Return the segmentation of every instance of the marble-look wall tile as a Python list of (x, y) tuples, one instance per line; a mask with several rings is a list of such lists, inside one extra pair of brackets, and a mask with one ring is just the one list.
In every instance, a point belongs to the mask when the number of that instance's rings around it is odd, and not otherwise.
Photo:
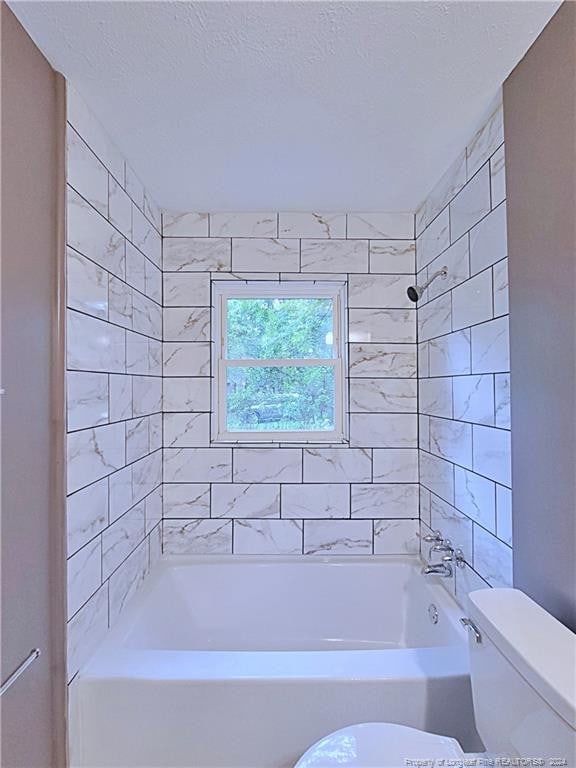
[(163, 518), (205, 518), (210, 517), (211, 501), (211, 488), (209, 483), (194, 483), (196, 484), (174, 483), (163, 483)]
[(415, 378), (417, 368), (416, 351), (413, 344), (358, 344), (350, 343), (349, 348), (349, 374), (354, 377), (371, 378)]
[(67, 625), (67, 663), (68, 681), (72, 678), (90, 657), (102, 641), (108, 629), (108, 583), (105, 583), (84, 605), (75, 615)]
[(67, 440), (68, 493), (71, 493), (110, 474), (124, 465), (125, 461), (124, 438), (124, 424), (120, 423), (74, 432), (68, 435)]
[(300, 271), (300, 251), (299, 242), (293, 239), (247, 238), (232, 239), (232, 269), (236, 272)]
[(132, 378), (134, 403), (133, 406), (133, 415), (136, 417), (160, 412), (162, 408), (162, 379), (158, 377), (145, 376), (135, 376)]
[(471, 376), (461, 376), (453, 378), (454, 412), (454, 418), (458, 420), (490, 425), (494, 424), (495, 405), (494, 400), (494, 384), (492, 375), (475, 375)]
[(454, 499), (454, 465), (450, 462), (426, 452), (420, 451), (419, 465), (420, 467), (420, 482), (430, 491), (448, 502), (453, 503)]
[(304, 482), (335, 483), (370, 482), (372, 475), (372, 464), (371, 451), (367, 449), (341, 449), (319, 448), (304, 449)]
[(368, 518), (372, 519), (389, 518), (417, 518), (419, 514), (419, 496), (417, 484), (380, 484), (374, 483), (372, 484), (352, 484), (351, 507), (351, 514), (353, 518)]
[(66, 503), (67, 544), (67, 551), (69, 557), (100, 533), (108, 523), (108, 482), (105, 478), (69, 496)]
[(350, 400), (349, 407), (351, 412), (382, 413), (399, 413), (404, 412), (415, 413), (417, 409), (417, 382), (413, 379), (379, 379), (360, 378), (358, 379), (350, 379)]
[(210, 307), (210, 275), (201, 273), (187, 273), (164, 273), (163, 278), (163, 287), (164, 307)]
[(374, 554), (379, 555), (417, 555), (419, 551), (419, 521), (415, 519), (413, 520), (399, 520), (383, 519), (385, 520), (374, 520)]
[(431, 493), (428, 489), (421, 485), (419, 485), (419, 503), (420, 517), (423, 523), (425, 523), (429, 528), (431, 525)]
[(496, 524), (496, 498), (495, 485), (492, 481), (465, 469), (455, 466), (455, 506), (467, 516), (487, 529), (494, 532)]
[(511, 425), (510, 400), (510, 374), (497, 374), (494, 378), (495, 402), (495, 425), (502, 428), (510, 429)]
[(145, 261), (145, 292), (148, 297), (154, 300), (158, 304), (162, 304), (162, 273), (160, 269), (147, 259)]
[(109, 374), (109, 413), (110, 421), (118, 421), (132, 418), (133, 414), (132, 399), (132, 376), (124, 374)]
[(132, 319), (133, 317), (133, 330), (150, 337), (161, 340), (162, 334), (162, 310), (154, 301), (143, 295), (137, 292), (133, 292), (132, 302), (133, 306)]
[(306, 519), (348, 518), (350, 514), (350, 488), (347, 484), (336, 485), (320, 484), (282, 484), (282, 518)]
[(132, 203), (130, 197), (114, 179), (110, 177), (109, 181), (108, 198), (108, 217), (111, 223), (127, 238), (132, 240)]
[(471, 273), (476, 274), (507, 256), (507, 216), (506, 203), (502, 203), (489, 214), (470, 231), (470, 257)]
[(169, 483), (188, 482), (192, 483), (201, 482), (232, 482), (232, 451), (228, 448), (184, 448), (178, 449), (164, 448), (164, 482)]
[(383, 306), (399, 309), (413, 309), (413, 303), (407, 298), (407, 288), (413, 284), (413, 276), (403, 275), (371, 275), (350, 275), (348, 283), (348, 306), (352, 308), (378, 308)]
[(414, 214), (410, 212), (382, 212), (380, 213), (348, 213), (347, 218), (347, 238), (391, 239), (414, 239)]
[(506, 198), (505, 160), (505, 150), (503, 144), (493, 155), (490, 159), (491, 192), (492, 200), (492, 206), (495, 207)]
[(180, 238), (164, 237), (163, 242), (163, 270), (168, 271), (190, 271), (195, 272), (218, 271), (231, 271), (231, 240), (227, 238)]
[(239, 448), (234, 450), (234, 481), (242, 483), (273, 483), (284, 482), (289, 483), (302, 481), (302, 451), (298, 448), (279, 449), (275, 448)]
[(109, 488), (109, 522), (112, 523), (128, 510), (134, 504), (132, 477), (132, 466), (127, 466), (116, 472), (111, 475), (108, 480)]
[(92, 373), (69, 371), (66, 376), (67, 402), (67, 426), (70, 431), (107, 424), (109, 416), (108, 381), (108, 375), (101, 373)]
[(321, 273), (326, 272), (368, 272), (369, 259), (368, 254), (368, 240), (301, 240), (301, 272)]
[(371, 520), (357, 520), (353, 521), (335, 520), (306, 520), (304, 524), (304, 553), (311, 555), (333, 554), (338, 555), (351, 555), (372, 554), (372, 549), (373, 528)]
[(417, 346), (417, 362), (418, 378), (430, 377), (429, 352), (429, 342), (420, 342)]
[[(450, 277), (435, 281), (418, 304), (419, 342), (420, 411), (419, 428), (421, 501), (419, 510), (423, 523), (440, 529), (444, 536), (464, 542), (468, 565), (456, 574), (456, 584), (443, 582), (461, 601), (472, 587), (486, 587), (486, 579), (495, 586), (511, 580), (511, 545), (510, 474), (508, 297), (507, 248), (504, 158), (501, 94), (491, 106), (475, 136), (459, 159), (459, 173), (451, 167), (420, 207), (416, 216), (418, 281), (422, 281), (446, 263)], [(433, 240), (441, 225), (430, 218), (443, 207), (439, 219), (448, 212), (452, 245), (432, 261), (422, 256), (421, 245)], [(445, 296), (451, 307), (450, 325), (430, 326), (429, 301), (435, 296)], [(452, 420), (449, 411), (449, 389), (445, 393), (444, 404), (437, 405), (434, 396), (446, 381), (452, 388)], [(498, 499), (502, 499), (502, 525), (499, 521)], [(458, 248), (460, 257), (449, 258)], [(453, 177), (459, 180), (451, 187)]]
[(210, 308), (189, 308), (171, 307), (164, 309), (163, 315), (164, 329), (164, 339), (167, 341), (177, 342), (184, 341), (210, 341)]
[(68, 309), (67, 314), (67, 369), (72, 370), (112, 372), (124, 372), (126, 363), (125, 336), (125, 330), (105, 322)]
[(149, 422), (147, 417), (139, 419), (133, 419), (125, 423), (126, 443), (126, 462), (131, 463), (139, 459), (148, 454), (150, 450), (149, 437)]
[(419, 412), (423, 414), (448, 418), (452, 418), (452, 378), (446, 377), (438, 378), (420, 378), (418, 384), (419, 408)]
[(510, 489), (500, 485), (496, 485), (496, 532), (498, 537), (511, 547), (513, 540), (512, 509), (512, 492)]
[(108, 273), (96, 264), (70, 248), (67, 248), (67, 263), (66, 267), (67, 285), (67, 306), (78, 311), (106, 320), (108, 316)]
[(465, 467), (472, 467), (472, 426), (466, 423), (449, 419), (430, 417), (430, 452), (440, 457)]
[(210, 350), (211, 346), (209, 342), (163, 342), (163, 374), (168, 377), (173, 376), (200, 377), (210, 375)]
[(466, 170), (466, 154), (464, 150), (456, 159), (436, 184), (434, 188), (417, 210), (416, 215), (416, 235), (419, 235), (448, 204), (456, 195), (467, 181)]
[(147, 542), (142, 542), (111, 576), (109, 584), (109, 600), (110, 622), (112, 626), (126, 606), (139, 589), (149, 571), (149, 552)]
[(416, 246), (414, 240), (370, 240), (369, 247), (369, 271), (372, 273), (414, 275), (416, 267)]
[(214, 483), (212, 487), (211, 506), (211, 517), (242, 518), (275, 518), (280, 516), (280, 485), (259, 483), (250, 484), (244, 483)]
[(452, 292), (452, 329), (455, 331), (481, 323), (491, 319), (493, 315), (492, 271), (487, 269), (455, 288)]
[(164, 238), (173, 237), (209, 237), (209, 213), (190, 212), (182, 213), (165, 211), (162, 215), (162, 233)]
[(373, 452), (373, 481), (379, 483), (413, 483), (418, 482), (418, 453), (417, 449), (375, 449)]
[(450, 294), (446, 294), (431, 301), (418, 310), (418, 337), (419, 341), (426, 341), (451, 332), (451, 315), (452, 307)]
[(149, 262), (143, 254), (128, 241), (126, 244), (126, 282), (141, 293), (146, 293), (146, 266)]
[(425, 451), (430, 451), (430, 416), (420, 414), (418, 417), (418, 430), (419, 428), (418, 440), (419, 448)]
[(208, 412), (210, 408), (210, 390), (211, 380), (203, 377), (178, 377), (172, 378), (166, 377), (163, 381), (163, 412)]
[(210, 213), (210, 237), (261, 238), (272, 238), (277, 237), (278, 231), (277, 214), (268, 212), (258, 213), (246, 212), (230, 213)]
[(203, 446), (208, 447), (210, 440), (210, 413), (165, 413), (163, 418), (164, 440), (164, 446), (172, 448), (192, 447)]
[(450, 232), (449, 209), (445, 208), (428, 226), (416, 240), (416, 258), (417, 270), (419, 271), (425, 267), (447, 248), (450, 244)]
[(430, 340), (428, 347), (429, 351), (429, 376), (456, 376), (470, 373), (471, 367), (471, 331), (466, 329)]
[(86, 201), (68, 186), (67, 197), (67, 244), (73, 249), (113, 274), (121, 278), (125, 278), (125, 241), (122, 235), (110, 224)]
[(472, 177), (504, 141), (502, 93), (499, 93), (490, 106), (485, 119), (476, 133), (467, 146), (467, 168), (468, 178)]
[(189, 555), (198, 554), (232, 554), (232, 520), (184, 520), (164, 519), (163, 524), (163, 549), (165, 554), (185, 554)]
[(482, 426), (473, 426), (473, 433), (474, 459), (473, 469), (479, 473), (511, 488), (511, 458), (510, 431)]
[(431, 498), (431, 524), (433, 529), (441, 531), (444, 537), (450, 540), (454, 549), (458, 549), (462, 550), (464, 557), (470, 565), (473, 561), (473, 533), (472, 535), (473, 524), (471, 520), (460, 512), (450, 504), (433, 495)]
[(108, 173), (105, 167), (73, 128), (67, 124), (66, 131), (67, 165), (68, 170), (67, 177), (68, 184), (72, 187), (94, 208), (105, 217), (108, 215)]
[(508, 260), (505, 259), (494, 265), (492, 272), (493, 276), (494, 316), (496, 317), (500, 315), (508, 314), (509, 310), (509, 292), (508, 269)]
[(279, 237), (314, 238), (346, 238), (346, 214), (340, 213), (325, 213), (289, 212), (285, 213), (279, 212)]
[(103, 578), (107, 579), (145, 537), (145, 506), (141, 501), (112, 524), (102, 533), (102, 562)]
[(469, 278), (470, 274), (469, 261), (469, 251), (468, 236), (463, 236), (429, 264), (427, 268), (427, 276), (431, 277), (434, 273), (445, 268), (448, 271), (445, 277), (442, 276), (430, 285), (427, 291), (427, 298), (431, 300), (443, 294), (459, 285)]
[(234, 524), (234, 539), (233, 548), (234, 554), (245, 555), (264, 555), (268, 554), (289, 555), (302, 553), (302, 522), (295, 520), (263, 520), (235, 519)]
[(350, 444), (357, 447), (398, 448), (417, 448), (417, 418), (415, 414), (367, 414), (353, 413), (350, 417)]
[(108, 286), (108, 297), (109, 321), (125, 328), (132, 328), (133, 302), (133, 293), (131, 288), (124, 282), (110, 275)]
[(156, 526), (160, 525), (163, 515), (163, 487), (159, 486), (146, 497), (144, 501), (145, 507), (145, 531), (147, 536)]
[(509, 347), (509, 329), (508, 316), (495, 319), (477, 326), (471, 329), (472, 353), (472, 373), (495, 373), (506, 372), (510, 370)]
[(138, 208), (132, 205), (132, 237), (134, 245), (152, 261), (156, 266), (160, 267), (162, 262), (162, 241), (160, 236), (156, 230)]
[(469, 230), (486, 215), (490, 212), (490, 182), (488, 165), (486, 165), (471, 178), (450, 204), (450, 234), (452, 242)]
[(102, 579), (102, 542), (99, 535), (67, 560), (67, 612), (68, 618), (72, 617), (101, 585)]
[(480, 527), (475, 525), (474, 534), (474, 568), (492, 587), (511, 587), (513, 583), (512, 549), (494, 536)]
[(349, 341), (353, 343), (414, 343), (416, 339), (416, 311), (409, 309), (404, 310), (396, 309), (349, 309)]

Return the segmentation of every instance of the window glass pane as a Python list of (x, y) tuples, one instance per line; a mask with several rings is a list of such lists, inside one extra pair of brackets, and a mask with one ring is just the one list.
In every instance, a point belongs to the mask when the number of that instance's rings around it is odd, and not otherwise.
[(335, 429), (335, 366), (279, 367), (243, 367), (228, 367), (227, 380), (227, 431), (331, 431)]
[(228, 298), (227, 303), (227, 359), (287, 359), (333, 358), (333, 300), (329, 298), (246, 298)]

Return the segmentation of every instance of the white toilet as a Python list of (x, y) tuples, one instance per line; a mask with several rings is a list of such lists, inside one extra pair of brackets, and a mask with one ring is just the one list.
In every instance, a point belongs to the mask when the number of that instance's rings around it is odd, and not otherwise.
[[(481, 754), (465, 753), (455, 739), (391, 723), (364, 723), (343, 728), (320, 740), (301, 757), (294, 768), (322, 768), (349, 766), (360, 768), (406, 768), (410, 766), (432, 768), (436, 765), (461, 765), (464, 759), (477, 766), (487, 765), (488, 758), (524, 758), (531, 767), (576, 766), (576, 636), (523, 593), (513, 589), (487, 589), (471, 593), (469, 597), (471, 678), (476, 726), (487, 751)], [(524, 765), (524, 762), (495, 762), (494, 765)], [(432, 705), (440, 707), (444, 704), (439, 700)]]

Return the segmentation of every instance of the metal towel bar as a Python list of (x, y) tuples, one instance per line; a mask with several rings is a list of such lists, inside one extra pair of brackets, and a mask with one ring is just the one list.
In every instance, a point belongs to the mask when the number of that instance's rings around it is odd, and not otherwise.
[(0, 687), (0, 696), (2, 696), (13, 684), (26, 670), (40, 655), (42, 652), (38, 649), (33, 649), (26, 658), (6, 680)]

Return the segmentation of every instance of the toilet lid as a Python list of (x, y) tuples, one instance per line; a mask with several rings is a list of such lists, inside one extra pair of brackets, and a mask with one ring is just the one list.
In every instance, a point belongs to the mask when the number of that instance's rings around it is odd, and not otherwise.
[(364, 723), (340, 729), (325, 737), (309, 748), (294, 768), (325, 768), (347, 766), (357, 768), (408, 768), (412, 765), (417, 768), (422, 765), (421, 761), (432, 761), (427, 764), (432, 766), (435, 759), (463, 757), (463, 751), (455, 739), (430, 733), (409, 727), (390, 723)]

